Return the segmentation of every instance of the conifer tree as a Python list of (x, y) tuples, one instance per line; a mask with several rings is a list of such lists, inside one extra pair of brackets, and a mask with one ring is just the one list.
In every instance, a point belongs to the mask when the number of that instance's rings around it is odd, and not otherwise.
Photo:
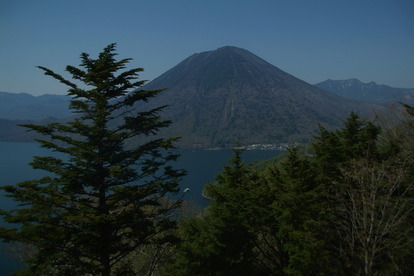
[(356, 113), (351, 113), (344, 123), (344, 128), (333, 131), (330, 131), (321, 126), (319, 132), (312, 144), (312, 148), (313, 148), (318, 161), (318, 165), (322, 174), (321, 177), (326, 177), (330, 181), (340, 175), (340, 166), (345, 164), (349, 160), (363, 156), (377, 157), (377, 150), (376, 143), (381, 130), (379, 127), (368, 121), (362, 121)]
[(184, 172), (171, 167), (170, 162), (179, 157), (171, 152), (175, 138), (159, 138), (154, 136), (161, 129), (169, 126), (171, 122), (160, 118), (159, 113), (164, 107), (143, 111), (136, 111), (134, 104), (148, 101), (163, 90), (146, 91), (139, 88), (146, 82), (137, 80), (142, 68), (124, 70), (131, 59), (116, 60), (116, 44), (110, 44), (94, 60), (85, 53), (81, 54), (81, 68), (67, 66), (66, 71), (70, 73), (74, 81), (70, 81), (46, 68), (39, 66), (45, 73), (70, 87), (68, 94), (72, 97), (70, 107), (78, 116), (67, 124), (55, 123), (47, 125), (30, 124), (25, 127), (46, 137), (37, 140), (42, 146), (60, 154), (33, 158), (31, 167), (49, 172), (49, 176), (3, 187), (9, 197), (19, 203), (19, 208), (0, 212), (6, 222), (17, 224), (16, 228), (0, 228), (0, 237), (7, 241), (18, 241), (34, 247), (35, 252), (27, 262), (30, 275), (127, 275), (131, 272), (128, 256), (142, 245), (172, 242), (174, 238), (167, 233), (176, 226), (172, 218), (173, 212), (179, 205), (179, 201), (166, 200), (166, 196), (178, 192), (178, 183)]
[(206, 193), (211, 199), (211, 204), (202, 216), (183, 220), (180, 224), (180, 236), (183, 240), (177, 250), (177, 258), (172, 275), (261, 275), (260, 268), (255, 266), (253, 253), (255, 233), (251, 231), (251, 221), (259, 214), (255, 211), (257, 200), (254, 195), (255, 189), (259, 187), (259, 179), (257, 174), (242, 162), (240, 149), (235, 149), (229, 165), (225, 166), (223, 171), (216, 176), (216, 183), (206, 185)]
[(263, 216), (267, 216), (267, 220), (262, 226), (267, 231), (256, 231), (262, 234), (262, 242), (257, 244), (263, 261), (272, 271), (271, 275), (316, 275), (327, 271), (324, 249), (324, 229), (325, 225), (324, 216), (326, 205), (323, 201), (323, 195), (317, 182), (317, 173), (309, 159), (302, 155), (297, 148), (290, 148), (287, 154), (287, 159), (276, 166), (269, 167), (266, 178), (268, 183), (269, 189), (267, 197), (270, 202), (267, 207), (262, 209)]

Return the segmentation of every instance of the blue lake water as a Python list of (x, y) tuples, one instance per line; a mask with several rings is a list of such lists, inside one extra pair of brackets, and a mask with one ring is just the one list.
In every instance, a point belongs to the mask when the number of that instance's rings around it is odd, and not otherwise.
[[(185, 194), (184, 199), (192, 204), (202, 208), (208, 206), (208, 200), (204, 199), (201, 194), (203, 188), (206, 183), (213, 182), (216, 174), (222, 170), (224, 165), (228, 163), (228, 159), (232, 157), (232, 151), (228, 150), (177, 150), (182, 155), (174, 165), (177, 168), (181, 168), (187, 170), (188, 174), (183, 179), (180, 185), (181, 189), (190, 188), (189, 192)], [(34, 179), (42, 176), (47, 173), (37, 170), (33, 170), (28, 164), (32, 159), (33, 156), (45, 156), (50, 155), (50, 151), (40, 148), (37, 143), (0, 142), (0, 185), (11, 185), (26, 180)], [(10, 251), (7, 244), (0, 243), (0, 276), (7, 275), (16, 271), (21, 267), (16, 257)], [(272, 150), (267, 151), (259, 150), (250, 150), (243, 153), (243, 160), (248, 163), (258, 160), (264, 160), (278, 155), (282, 151)], [(3, 191), (0, 191), (0, 208), (4, 209), (11, 208), (17, 204), (11, 200), (3, 196)], [(3, 221), (0, 220), (0, 225), (5, 225)]]

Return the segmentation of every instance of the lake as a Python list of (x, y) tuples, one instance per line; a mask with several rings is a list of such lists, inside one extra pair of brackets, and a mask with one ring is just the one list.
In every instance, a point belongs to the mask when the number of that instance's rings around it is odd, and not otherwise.
[[(228, 160), (232, 155), (232, 150), (177, 150), (181, 155), (177, 162), (174, 163), (174, 167), (187, 170), (188, 174), (183, 179), (180, 185), (181, 189), (189, 188), (190, 190), (184, 195), (184, 199), (199, 208), (205, 208), (209, 204), (208, 200), (202, 197), (201, 193), (203, 188), (206, 183), (213, 182), (216, 174), (220, 172), (225, 164), (228, 164)], [(21, 181), (33, 179), (46, 175), (46, 172), (32, 169), (28, 164), (32, 160), (32, 156), (45, 156), (50, 155), (50, 151), (40, 148), (37, 143), (5, 142), (0, 142), (0, 185), (12, 185)], [(16, 258), (11, 254), (7, 244), (0, 244), (0, 276), (7, 275), (14, 272), (21, 267)], [(273, 157), (279, 155), (282, 151), (274, 150), (247, 150), (242, 155), (244, 162), (249, 163), (258, 160), (265, 160)], [(15, 206), (15, 202), (3, 196), (3, 191), (0, 192), (0, 208), (6, 209)], [(1, 220), (0, 225), (6, 225)]]

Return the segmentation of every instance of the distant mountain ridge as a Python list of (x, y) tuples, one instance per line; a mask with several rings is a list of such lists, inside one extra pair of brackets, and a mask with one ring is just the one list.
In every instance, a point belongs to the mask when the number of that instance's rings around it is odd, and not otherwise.
[(70, 97), (61, 95), (46, 94), (39, 96), (35, 96), (25, 93), (14, 93), (0, 92), (0, 118), (11, 120), (37, 120), (44, 119), (49, 117), (60, 118), (71, 116), (70, 110), (68, 109), (69, 105)]
[(385, 85), (380, 85), (374, 82), (364, 83), (354, 78), (353, 79), (341, 80), (333, 80), (329, 79), (314, 85), (318, 87), (343, 97), (360, 101), (370, 102), (378, 104), (387, 104), (399, 102), (403, 102), (409, 104), (414, 104), (414, 88), (396, 88)]

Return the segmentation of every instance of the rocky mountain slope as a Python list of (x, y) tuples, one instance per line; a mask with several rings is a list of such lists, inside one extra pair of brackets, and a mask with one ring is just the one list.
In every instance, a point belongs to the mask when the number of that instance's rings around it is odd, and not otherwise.
[(351, 111), (367, 114), (372, 109), (373, 105), (348, 100), (309, 84), (283, 71), (248, 51), (237, 47), (223, 47), (216, 50), (194, 54), (145, 86), (144, 89), (169, 88), (150, 103), (149, 106), (170, 105), (162, 115), (175, 123), (165, 134), (183, 136), (179, 146), (193, 148), (226, 147), (233, 146), (236, 140), (245, 144), (307, 141), (318, 128), (318, 123), (330, 128), (337, 127)]

